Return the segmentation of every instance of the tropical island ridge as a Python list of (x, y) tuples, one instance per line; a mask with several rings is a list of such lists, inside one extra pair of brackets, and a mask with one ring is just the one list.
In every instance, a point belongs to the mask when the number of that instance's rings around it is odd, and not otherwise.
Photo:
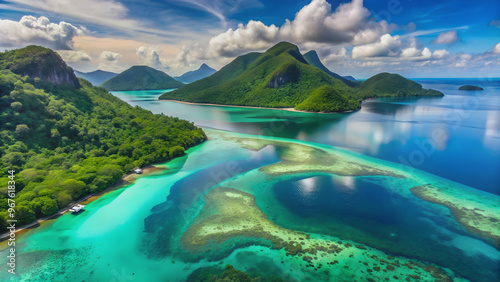
[[(321, 62), (313, 50), (302, 56), (296, 46), (287, 42), (280, 42), (264, 53), (251, 53), (239, 57), (223, 68), (210, 76), (184, 86), (166, 74), (146, 66), (134, 66), (102, 83), (102, 87), (114, 90), (159, 89), (181, 86), (181, 88), (161, 95), (159, 99), (175, 98), (184, 95), (188, 96), (205, 95), (203, 91), (212, 88), (229, 87), (228, 92), (241, 91), (237, 85), (248, 84), (252, 75), (259, 75), (265, 86), (256, 84), (270, 95), (281, 95), (280, 99), (269, 104), (286, 105), (286, 99), (297, 100), (299, 104), (294, 107), (253, 106), (252, 101), (245, 105), (194, 102), (188, 97), (186, 101), (171, 99), (176, 102), (223, 106), (277, 109), (292, 111), (329, 113), (356, 110), (360, 108), (362, 100), (377, 97), (398, 96), (443, 96), (441, 92), (433, 90), (425, 90), (419, 84), (395, 74), (381, 73), (361, 82), (348, 80), (330, 71)], [(29, 77), (25, 82), (48, 92), (61, 90), (50, 86), (57, 83), (63, 91), (70, 92), (82, 87), (90, 90), (92, 86), (83, 80), (78, 81), (73, 72), (56, 53), (46, 48), (35, 46), (29, 46), (22, 49), (4, 52), (1, 56), (3, 73), (7, 74), (16, 79), (15, 73)], [(111, 184), (116, 182), (134, 166), (141, 167), (164, 160), (170, 155), (174, 157), (180, 155), (189, 144), (179, 148), (179, 152), (162, 153), (162, 157), (141, 161), (136, 161), (121, 168), (117, 166), (113, 168), (116, 173), (103, 184), (96, 185), (96, 178), (89, 182), (80, 177), (76, 177), (76, 183), (66, 179), (66, 184), (59, 184), (63, 187), (76, 186), (77, 191), (69, 195), (62, 189), (62, 196), (37, 198), (27, 197), (40, 202), (34, 211), (21, 212), (21, 223), (31, 223), (35, 219), (52, 215), (74, 200), (87, 194), (77, 190), (88, 189), (92, 193), (101, 191)], [(30, 129), (37, 126), (21, 124), (17, 126), (17, 139), (22, 140), (28, 136)], [(22, 99), (12, 103), (11, 108), (26, 114), (28, 103)], [(8, 160), (16, 154), (10, 153), (5, 164), (17, 167), (28, 161)], [(30, 180), (39, 177), (35, 169), (28, 169)], [(306, 86), (303, 77), (314, 78), (312, 86)], [(62, 136), (58, 129), (51, 129), (52, 138)], [(305, 89), (314, 89), (310, 95), (306, 92), (297, 94)], [(229, 101), (222, 93), (220, 100)], [(84, 108), (85, 103), (77, 102), (80, 108)], [(249, 89), (248, 93), (255, 93), (256, 89)], [(289, 94), (282, 94), (287, 91), (295, 91)], [(56, 146), (52, 143), (41, 146)], [(106, 77), (113, 74), (105, 72)], [(302, 101), (295, 96), (302, 96)], [(12, 123), (5, 123), (8, 128)], [(192, 98), (196, 101), (203, 98)], [(123, 153), (125, 157), (131, 153)], [(21, 211), (25, 207), (21, 203)], [(3, 218), (7, 218), (4, 210)], [(87, 185), (94, 185), (86, 189)], [(24, 192), (34, 188), (27, 188)], [(205, 89), (197, 92), (196, 89)], [(85, 162), (91, 162), (88, 158)]]
[[(84, 164), (98, 164), (108, 171), (107, 176), (94, 177), (87, 173), (103, 174), (97, 170), (93, 171), (74, 165), (70, 173), (73, 177), (60, 184), (55, 196), (48, 196), (55, 191), (44, 193), (44, 197), (29, 196), (20, 198), (20, 223), (25, 224), (33, 222), (35, 218), (45, 217), (53, 214), (73, 201), (87, 194), (101, 191), (111, 184), (116, 182), (133, 167), (141, 167), (181, 155), (185, 149), (202, 141), (204, 137), (174, 147), (169, 151), (157, 146), (158, 154), (154, 157), (136, 152), (156, 142), (155, 136), (167, 136), (168, 133), (155, 134), (150, 130), (142, 136), (146, 144), (136, 140), (135, 152), (126, 149), (126, 143), (121, 145), (121, 150), (113, 149), (111, 143), (99, 144), (89, 151), (93, 158), (89, 158), (77, 150), (78, 141), (90, 133), (93, 137), (99, 129), (78, 129), (68, 121), (51, 126), (40, 127), (39, 121), (27, 116), (31, 112), (39, 112), (39, 117), (54, 117), (53, 113), (40, 106), (44, 105), (52, 107), (53, 101), (61, 101), (66, 108), (61, 108), (62, 115), (57, 118), (65, 118), (69, 115), (80, 115), (86, 111), (104, 115), (100, 111), (104, 105), (101, 101), (96, 108), (92, 104), (99, 99), (123, 109), (131, 107), (85, 81), (77, 78), (74, 73), (56, 53), (46, 48), (35, 46), (1, 53), (2, 85), (3, 97), (12, 91), (10, 102), (3, 103), (8, 117), (2, 127), (14, 133), (9, 138), (1, 140), (7, 145), (23, 141), (24, 145), (11, 146), (9, 151), (4, 151), (2, 160), (5, 167), (20, 168), (27, 165), (21, 176), (26, 178), (27, 188), (22, 190), (22, 194), (38, 187), (44, 187), (43, 182), (33, 182), (29, 180), (45, 178), (27, 155), (28, 150), (45, 148), (58, 149), (72, 157), (78, 153)], [(277, 108), (294, 111), (315, 112), (331, 112), (352, 111), (360, 108), (362, 99), (383, 96), (408, 96), (423, 95), (442, 96), (441, 91), (425, 90), (419, 84), (395, 74), (381, 73), (361, 83), (345, 79), (323, 67), (315, 51), (309, 52), (303, 57), (296, 46), (287, 42), (280, 42), (263, 54), (252, 53), (238, 57), (232, 62), (212, 75), (162, 95), (160, 99), (177, 99), (182, 96), (182, 102), (224, 105)], [(112, 90), (161, 89), (185, 85), (164, 73), (145, 66), (134, 66), (102, 83), (103, 87)], [(240, 85), (257, 85), (246, 90), (247, 97), (235, 103), (228, 99), (243, 91)], [(122, 121), (115, 117), (110, 124), (105, 124), (103, 117), (99, 126), (112, 127), (116, 135)], [(205, 96), (222, 86), (228, 88), (218, 96)], [(34, 211), (21, 203), (25, 200), (33, 203)], [(106, 156), (115, 155), (120, 158), (110, 161)], [(89, 138), (100, 143), (102, 136)], [(13, 86), (16, 81), (22, 81), (24, 86)], [(5, 208), (2, 218), (6, 219), (7, 215)], [(70, 186), (74, 191), (70, 193), (66, 191)], [(253, 83), (253, 77), (262, 77)], [(287, 101), (295, 101), (295, 107)], [(254, 103), (261, 98), (264, 102)], [(112, 113), (120, 112), (113, 108)], [(244, 105), (238, 105), (242, 100)], [(149, 114), (144, 112), (146, 118)]]
[[(100, 192), (117, 182), (134, 167), (142, 167), (182, 156), (186, 150), (205, 141), (208, 137), (203, 130), (188, 122), (132, 107), (101, 88), (95, 87), (83, 79), (77, 79), (73, 72), (58, 55), (49, 49), (36, 46), (5, 52), (0, 55), (2, 106), (7, 114), (3, 118), (8, 122), (2, 123), (2, 130), (11, 134), (1, 136), (3, 145), (2, 150), (2, 164), (20, 171), (17, 180), (21, 189), (18, 195), (19, 223), (28, 224), (39, 218), (52, 215), (73, 201), (92, 193)], [(273, 105), (286, 106), (285, 89), (314, 89), (309, 93), (291, 93), (289, 97), (297, 102), (294, 110), (318, 112), (337, 112), (359, 109), (362, 99), (391, 96), (443, 96), (439, 91), (422, 89), (421, 85), (395, 74), (381, 73), (363, 82), (347, 82), (333, 76), (301, 59), (295, 46), (288, 43), (280, 43), (263, 54), (253, 53), (240, 57), (211, 76), (162, 95), (162, 99), (168, 96), (176, 97), (193, 88), (192, 99), (205, 99), (210, 91), (224, 87), (241, 91), (238, 87), (249, 80), (249, 74), (266, 75), (259, 86), (270, 94), (285, 95), (275, 100), (256, 95)], [(281, 162), (260, 169), (264, 174), (276, 176), (302, 173), (321, 172), (343, 176), (381, 176), (414, 179), (407, 173), (344, 155), (304, 145), (270, 140), (239, 137), (212, 132), (211, 137), (234, 141), (246, 149), (258, 151), (267, 146), (282, 147)], [(500, 221), (497, 204), (480, 205), (481, 195), (472, 194), (469, 199), (459, 199), (449, 187), (432, 181), (421, 183), (426, 178), (421, 176), (420, 185), (412, 188), (411, 193), (428, 202), (439, 204), (452, 210), (457, 222), (469, 232), (483, 238), (498, 248), (500, 236), (496, 224)], [(270, 232), (284, 233), (294, 238), (289, 242), (280, 234), (277, 247), (300, 257), (314, 267), (338, 264), (336, 260), (328, 261), (308, 256), (319, 251), (325, 257), (338, 252), (341, 244), (322, 239), (308, 243), (304, 252), (299, 247), (300, 233), (282, 229), (265, 221), (256, 223), (267, 227), (258, 236), (267, 238)], [(387, 271), (394, 272), (392, 276), (431, 277), (447, 280), (454, 275), (433, 266), (400, 259), (390, 264), (384, 259), (374, 262), (370, 272), (382, 271), (383, 278)], [(222, 196), (229, 205), (241, 206), (240, 198), (247, 204), (248, 213), (260, 220), (264, 219), (253, 203), (250, 195), (220, 187), (207, 194), (207, 202)], [(355, 247), (349, 254), (366, 261), (378, 251), (354, 242), (342, 243), (346, 248)], [(193, 240), (196, 246), (205, 234), (195, 228), (185, 234), (183, 243), (186, 249), (192, 248)], [(129, 72), (139, 69), (147, 76), (163, 75), (140, 68), (130, 68), (126, 80), (128, 84), (134, 75)], [(224, 83), (205, 88), (218, 76), (228, 76)], [(301, 76), (316, 77), (314, 86), (306, 85)], [(244, 65), (237, 76), (233, 66), (243, 61)], [(6, 227), (7, 211), (2, 207), (2, 225)], [(404, 264), (409, 264), (403, 272), (393, 270)], [(340, 264), (348, 266), (356, 262), (340, 260)], [(81, 141), (91, 141), (90, 146), (82, 147)], [(278, 71), (270, 70), (266, 63), (277, 67)], [(213, 98), (227, 101), (228, 97), (222, 96)], [(244, 226), (242, 233), (254, 234), (254, 230), (245, 231)], [(29, 112), (37, 112), (37, 120)], [(228, 235), (223, 233), (216, 236), (224, 238)], [(218, 207), (225, 212), (230, 207)], [(2, 203), (7, 200), (2, 193)], [(208, 91), (193, 91), (202, 88)], [(248, 93), (257, 93), (255, 88)], [(253, 100), (247, 97), (240, 101)], [(411, 272), (415, 267), (419, 271)]]

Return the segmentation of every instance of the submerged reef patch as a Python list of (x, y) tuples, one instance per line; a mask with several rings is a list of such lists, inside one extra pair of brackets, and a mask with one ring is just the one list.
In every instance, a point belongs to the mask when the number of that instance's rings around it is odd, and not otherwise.
[(414, 195), (423, 200), (448, 207), (458, 223), (465, 228), (468, 232), (486, 239), (494, 245), (495, 247), (500, 248), (500, 214), (490, 209), (486, 206), (480, 207), (478, 202), (465, 199), (460, 199), (443, 191), (443, 190), (430, 184), (410, 188), (410, 190)]
[(404, 178), (403, 174), (397, 174), (389, 170), (382, 169), (375, 166), (371, 166), (349, 161), (344, 158), (339, 156), (333, 152), (309, 146), (293, 143), (287, 143), (278, 141), (262, 139), (240, 138), (231, 137), (243, 147), (252, 150), (257, 151), (267, 146), (276, 146), (281, 162), (263, 167), (261, 170), (271, 175), (276, 175), (291, 174), (313, 172), (322, 172), (335, 174), (341, 176), (389, 176), (399, 178)]
[(451, 271), (442, 269), (430, 264), (425, 264), (412, 259), (390, 256), (380, 251), (358, 243), (324, 235), (315, 235), (286, 229), (276, 225), (267, 218), (257, 206), (253, 195), (235, 189), (223, 187), (218, 187), (209, 191), (204, 197), (205, 204), (201, 211), (181, 238), (181, 246), (193, 255), (203, 254), (205, 258), (210, 258), (212, 248), (216, 245), (222, 248), (227, 247), (234, 249), (248, 244), (248, 239), (255, 238), (254, 245), (260, 245), (280, 250), (287, 257), (293, 260), (293, 264), (298, 266), (317, 275), (328, 277), (342, 277), (348, 273), (345, 281), (354, 279), (360, 281), (365, 280), (367, 275), (380, 282), (386, 278), (392, 280), (397, 276), (403, 280), (408, 279), (414, 280), (416, 276), (423, 281), (451, 281), (459, 278), (454, 276)]

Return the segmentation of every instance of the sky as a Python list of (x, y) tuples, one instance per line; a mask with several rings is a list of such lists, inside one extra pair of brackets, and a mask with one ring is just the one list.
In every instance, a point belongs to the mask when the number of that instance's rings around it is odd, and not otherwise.
[(148, 65), (172, 75), (179, 75), (187, 71), (197, 69), (203, 62), (218, 70), (239, 55), (251, 52), (262, 52), (280, 41), (295, 43), (303, 53), (316, 49), (323, 63), (331, 70), (342, 75), (351, 75), (357, 78), (366, 78), (381, 72), (399, 73), (407, 77), (500, 77), (500, 0), (471, 1), (467, 0), (392, 0), (348, 1), (326, 0), (160, 0), (0, 0), (0, 51), (18, 48), (33, 44), (40, 45), (56, 50), (66, 62), (76, 70), (88, 72), (98, 69), (119, 73), (133, 65)]

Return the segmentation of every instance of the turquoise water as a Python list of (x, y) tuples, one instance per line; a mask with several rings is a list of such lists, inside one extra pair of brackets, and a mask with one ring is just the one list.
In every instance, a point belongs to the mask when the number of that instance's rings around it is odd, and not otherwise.
[[(329, 114), (314, 114), (300, 113), (278, 110), (268, 110), (215, 106), (189, 105), (166, 101), (158, 101), (157, 97), (164, 91), (115, 92), (114, 94), (133, 105), (138, 105), (157, 113), (162, 113), (190, 120), (201, 126), (251, 134), (281, 137), (314, 142), (345, 148), (381, 159), (410, 166), (500, 196), (500, 78), (490, 78), (481, 80), (475, 79), (416, 79), (426, 88), (441, 90), (447, 96), (436, 98), (388, 98), (365, 101), (361, 110), (353, 113)], [(485, 91), (458, 91), (458, 87), (464, 84), (470, 84), (482, 86)]]
[[(410, 193), (408, 189), (430, 182), (444, 191), (448, 190), (478, 206), (487, 205), (500, 214), (500, 198), (498, 194), (499, 142), (498, 134), (500, 130), (498, 84), (485, 84), (488, 93), (478, 106), (467, 111), (470, 115), (459, 125), (442, 121), (442, 111), (477, 94), (455, 92), (453, 83), (448, 81), (431, 81), (448, 96), (437, 99), (380, 99), (365, 102), (361, 111), (355, 113), (324, 115), (269, 110), (191, 105), (156, 100), (157, 91), (117, 92), (113, 94), (131, 103), (153, 111), (186, 118), (206, 127), (210, 140), (188, 151), (187, 155), (166, 164), (169, 169), (158, 175), (142, 177), (133, 184), (110, 193), (87, 205), (85, 211), (78, 215), (66, 214), (20, 236), (17, 243), (18, 276), (12, 277), (2, 268), (0, 280), (25, 281), (184, 281), (190, 273), (201, 267), (232, 265), (241, 270), (264, 277), (278, 275), (289, 281), (355, 281), (356, 268), (338, 270), (341, 275), (331, 275), (312, 270), (283, 251), (270, 248), (265, 240), (249, 237), (239, 237), (204, 254), (188, 253), (179, 243), (181, 237), (204, 207), (203, 195), (219, 186), (233, 188), (253, 195), (259, 209), (278, 226), (333, 240), (351, 240), (382, 251), (387, 255), (403, 257), (444, 268), (455, 281), (494, 281), (499, 279), (500, 252), (487, 240), (470, 233), (458, 224), (448, 208), (421, 200)], [(279, 162), (284, 150), (296, 143), (311, 148), (323, 149), (353, 163), (377, 167), (406, 176), (402, 178), (369, 175), (342, 176), (316, 171), (269, 176), (262, 168)], [(433, 128), (445, 128), (448, 138), (437, 146), (415, 170), (409, 170), (397, 162), (399, 155), (410, 154)], [(253, 140), (258, 135), (267, 136), (263, 142), (282, 142), (280, 146), (270, 145), (257, 151), (243, 148), (239, 140)], [(241, 134), (209, 129), (214, 128), (249, 134)], [(7, 255), (4, 249), (0, 256)]]

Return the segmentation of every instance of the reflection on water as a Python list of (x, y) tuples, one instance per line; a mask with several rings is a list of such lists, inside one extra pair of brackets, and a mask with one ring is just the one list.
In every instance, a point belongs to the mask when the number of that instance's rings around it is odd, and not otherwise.
[[(117, 96), (133, 105), (138, 105), (155, 113), (162, 113), (193, 121), (196, 125), (244, 133), (289, 138), (326, 144), (345, 148), (382, 159), (411, 166), (472, 187), (500, 195), (500, 79), (473, 81), (453, 79), (426, 79), (419, 82), (426, 88), (441, 90), (447, 96), (434, 98), (385, 98), (368, 100), (364, 102), (361, 110), (353, 113), (327, 114), (310, 114), (279, 110), (257, 109), (217, 106), (191, 105), (167, 101), (150, 102), (165, 91), (145, 91), (113, 92)], [(485, 91), (457, 91), (458, 86), (465, 83), (481, 85)]]

